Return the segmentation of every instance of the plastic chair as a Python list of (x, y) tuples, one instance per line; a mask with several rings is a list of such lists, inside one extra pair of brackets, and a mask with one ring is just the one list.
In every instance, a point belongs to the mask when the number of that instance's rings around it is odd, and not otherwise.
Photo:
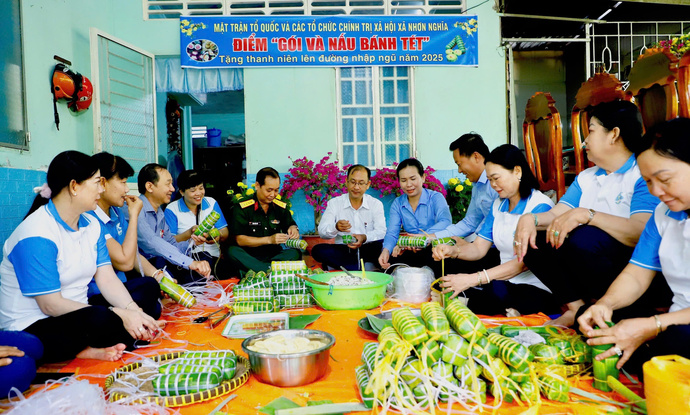
[(589, 123), (590, 119), (589, 114), (592, 108), (601, 103), (619, 100), (632, 101), (632, 93), (623, 90), (623, 83), (617, 79), (614, 75), (607, 73), (597, 73), (582, 84), (576, 95), (576, 102), (572, 110), (571, 117), (571, 128), (573, 140), (575, 166), (570, 168), (566, 173), (578, 174), (586, 168), (594, 165), (586, 160), (586, 155), (584, 151), (584, 140), (589, 134)]
[(540, 185), (540, 190), (544, 191), (555, 190), (558, 200), (565, 192), (565, 179), (562, 161), (563, 154), (562, 143), (562, 130), (560, 114), (555, 106), (555, 102), (550, 93), (537, 92), (528, 100), (525, 111), (525, 119), (523, 123), (523, 138), (527, 160)]
[(678, 58), (672, 53), (666, 49), (652, 48), (647, 50), (644, 54), (640, 55), (632, 68), (628, 78), (630, 82), (628, 90), (635, 98), (635, 102), (641, 112), (644, 128), (648, 130), (659, 122), (676, 118), (678, 111), (678, 97), (675, 82), (678, 70)]

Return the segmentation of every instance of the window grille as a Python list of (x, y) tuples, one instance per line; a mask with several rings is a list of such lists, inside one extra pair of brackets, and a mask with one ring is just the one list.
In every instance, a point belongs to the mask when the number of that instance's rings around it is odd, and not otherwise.
[(690, 31), (690, 21), (682, 21), (672, 22), (611, 22), (592, 25), (588, 25), (588, 35), (591, 40), (591, 46), (587, 52), (589, 65), (588, 70), (588, 77), (602, 70), (615, 75), (623, 82), (626, 89), (628, 84), (628, 76), (635, 61), (645, 50), (661, 40), (667, 40)]
[(339, 134), (338, 138), (340, 155), (339, 159), (343, 165), (354, 164), (362, 164), (374, 169), (391, 165), (413, 156), (415, 152), (414, 143), (412, 84), (413, 80), (412, 69), (408, 67), (357, 67), (337, 69), (338, 94)]
[(183, 15), (211, 16), (218, 15), (286, 15), (367, 15), (378, 14), (382, 15), (405, 14), (461, 14), (465, 12), (466, 6), (466, 0), (214, 0), (143, 0), (143, 7), (144, 19), (176, 19)]
[(95, 145), (96, 151), (105, 151), (122, 157), (128, 161), (137, 173), (146, 164), (157, 161), (156, 123), (155, 114), (154, 56), (102, 34), (91, 35), (97, 37), (98, 48), (95, 57), (98, 61), (96, 74), (94, 77), (98, 83), (98, 107), (94, 114), (98, 132)]

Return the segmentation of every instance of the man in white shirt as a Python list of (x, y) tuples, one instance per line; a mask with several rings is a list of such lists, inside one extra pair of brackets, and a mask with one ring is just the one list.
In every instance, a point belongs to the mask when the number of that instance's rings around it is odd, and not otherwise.
[(314, 259), (326, 267), (338, 269), (343, 266), (349, 270), (360, 270), (361, 259), (376, 264), (382, 249), (382, 244), (386, 231), (386, 222), (382, 202), (369, 195), (365, 194), (369, 187), (371, 172), (367, 167), (358, 164), (350, 167), (347, 173), (347, 187), (348, 193), (334, 198), (330, 200), (320, 222), (318, 229), (320, 236), (325, 239), (335, 239), (335, 244), (319, 244), (313, 247), (311, 253)]

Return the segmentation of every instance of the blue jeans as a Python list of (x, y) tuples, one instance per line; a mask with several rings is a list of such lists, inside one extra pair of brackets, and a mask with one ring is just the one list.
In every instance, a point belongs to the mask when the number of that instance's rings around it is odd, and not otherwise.
[(12, 362), (8, 365), (0, 366), (0, 400), (7, 397), (11, 388), (14, 387), (23, 392), (27, 390), (36, 373), (36, 361), (42, 357), (43, 353), (43, 346), (39, 339), (31, 334), (19, 331), (0, 331), (0, 346), (13, 346), (25, 352), (24, 357), (19, 357), (11, 356)]

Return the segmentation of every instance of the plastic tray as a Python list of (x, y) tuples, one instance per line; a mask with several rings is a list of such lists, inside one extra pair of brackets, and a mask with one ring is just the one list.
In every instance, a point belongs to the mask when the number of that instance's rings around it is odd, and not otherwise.
[(228, 321), (222, 333), (223, 336), (230, 338), (246, 338), (256, 334), (264, 333), (281, 329), (289, 329), (289, 321), (290, 317), (289, 313), (283, 312), (277, 312), (275, 313), (263, 313), (239, 315), (231, 317)]

